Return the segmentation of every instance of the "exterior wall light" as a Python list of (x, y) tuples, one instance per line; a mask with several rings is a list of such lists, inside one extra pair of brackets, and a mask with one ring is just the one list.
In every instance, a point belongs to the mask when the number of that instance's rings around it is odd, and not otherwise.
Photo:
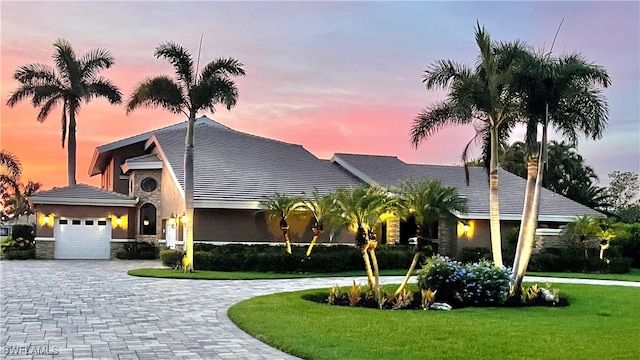
[(121, 226), (122, 224), (122, 219), (121, 217), (117, 217), (116, 220), (116, 224), (117, 226)]
[(44, 225), (49, 226), (51, 225), (52, 219), (52, 215), (50, 214), (45, 216), (44, 215), (43, 221)]
[(172, 215), (167, 221), (169, 225), (173, 228), (175, 228), (176, 224), (176, 220), (174, 215)]
[(150, 223), (151, 222), (147, 219), (145, 219), (144, 218), (143, 223), (144, 226), (148, 226)]
[(188, 220), (187, 216), (186, 215), (182, 215), (181, 218), (181, 222), (184, 224), (186, 224)]

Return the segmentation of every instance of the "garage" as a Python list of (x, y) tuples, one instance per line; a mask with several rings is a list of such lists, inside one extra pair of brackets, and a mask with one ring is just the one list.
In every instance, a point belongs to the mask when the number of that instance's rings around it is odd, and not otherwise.
[(110, 259), (111, 225), (109, 219), (103, 218), (57, 218), (54, 230), (55, 246), (55, 259)]

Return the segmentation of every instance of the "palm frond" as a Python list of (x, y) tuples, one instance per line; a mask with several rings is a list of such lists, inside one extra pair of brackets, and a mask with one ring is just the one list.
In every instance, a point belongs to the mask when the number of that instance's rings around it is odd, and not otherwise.
[(430, 65), (423, 75), (423, 82), (427, 89), (444, 88), (451, 86), (451, 84), (458, 80), (472, 76), (472, 71), (468, 66), (449, 60), (437, 60), (434, 64)]
[(53, 107), (61, 100), (63, 100), (63, 98), (62, 94), (58, 94), (56, 95), (48, 98), (48, 99), (41, 107), (37, 117), (37, 121), (40, 122), (44, 122), (44, 121), (48, 116)]
[(471, 122), (471, 113), (470, 109), (464, 109), (457, 107), (451, 101), (445, 101), (433, 105), (422, 111), (414, 120), (411, 130), (411, 143), (416, 148), (422, 141), (426, 140), (445, 127), (452, 125), (463, 125)]
[(94, 49), (83, 55), (79, 60), (82, 76), (83, 79), (90, 79), (94, 77), (99, 70), (111, 68), (110, 67), (114, 64), (115, 60), (111, 52), (105, 49), (99, 49)]
[(219, 58), (207, 64), (203, 69), (201, 75), (201, 81), (211, 78), (229, 77), (242, 76), (246, 76), (246, 73), (243, 67), (245, 65), (236, 59), (232, 58)]
[(53, 59), (59, 74), (62, 78), (66, 80), (69, 85), (77, 85), (81, 83), (82, 76), (80, 66), (78, 62), (74, 51), (70, 43), (64, 39), (59, 39), (54, 42), (54, 50)]
[(13, 78), (23, 84), (30, 83), (33, 81), (41, 81), (45, 83), (59, 83), (59, 80), (56, 75), (55, 70), (51, 67), (43, 64), (39, 64), (28, 64), (20, 67), (13, 73)]
[(182, 90), (179, 85), (170, 78), (166, 76), (157, 76), (159, 77), (149, 78), (141, 82), (134, 90), (130, 97), (126, 107), (127, 114), (139, 107), (143, 107), (154, 108), (161, 107), (174, 113), (179, 113), (183, 111), (187, 104), (183, 96)]
[(219, 103), (224, 104), (227, 109), (229, 110), (237, 104), (239, 91), (232, 79), (224, 78), (213, 78), (206, 78), (191, 89), (190, 96), (194, 108), (198, 109), (207, 108), (214, 112), (215, 112), (214, 105)]
[(90, 83), (86, 84), (86, 91), (85, 98), (88, 102), (91, 98), (102, 97), (107, 98), (110, 104), (118, 104), (122, 102), (122, 94), (118, 88), (109, 80), (105, 78), (101, 77), (94, 77)]
[(188, 50), (177, 43), (171, 42), (166, 42), (157, 46), (154, 53), (155, 57), (159, 59), (163, 58), (170, 62), (174, 67), (177, 78), (183, 82), (185, 87), (189, 88), (193, 85), (194, 77), (194, 66), (192, 57)]

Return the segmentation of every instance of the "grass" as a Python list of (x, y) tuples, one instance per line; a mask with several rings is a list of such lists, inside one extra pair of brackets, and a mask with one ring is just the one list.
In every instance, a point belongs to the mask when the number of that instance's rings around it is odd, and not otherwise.
[(383, 311), (372, 309), (340, 307), (306, 301), (301, 298), (304, 294), (327, 294), (328, 290), (310, 290), (255, 297), (232, 306), (228, 312), (230, 318), (240, 327), (260, 340), (291, 354), (307, 359), (319, 360), (328, 359), (521, 359), (525, 358), (548, 359), (639, 359), (640, 304), (637, 300), (640, 289), (623, 287), (563, 284), (559, 286), (562, 296), (569, 298), (571, 306), (564, 308), (468, 308), (446, 312), (424, 311)]
[[(249, 280), (272, 279), (314, 278), (321, 277), (340, 277), (365, 276), (365, 271), (353, 271), (333, 273), (311, 273), (295, 274), (273, 273), (247, 272), (225, 272), (198, 270), (192, 273), (183, 273), (182, 270), (176, 270), (168, 268), (143, 268), (128, 271), (128, 274), (133, 276), (163, 278), (191, 279), (212, 280)], [(405, 275), (407, 270), (401, 269), (396, 270), (385, 270), (381, 271), (381, 275)]]
[(632, 268), (630, 272), (625, 274), (617, 274), (595, 273), (575, 273), (553, 272), (527, 272), (527, 275), (532, 276), (558, 277), (569, 278), (597, 279), (607, 280), (630, 281), (640, 282), (640, 269)]

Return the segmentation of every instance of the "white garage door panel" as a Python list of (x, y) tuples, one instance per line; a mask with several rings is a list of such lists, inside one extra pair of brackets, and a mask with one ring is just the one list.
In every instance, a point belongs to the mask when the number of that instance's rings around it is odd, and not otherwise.
[(57, 219), (54, 234), (56, 246), (55, 247), (55, 255), (56, 259), (110, 259), (111, 224), (109, 220), (106, 220), (106, 224), (100, 225), (100, 221), (105, 221), (105, 219), (66, 219), (68, 224), (60, 224), (60, 219)]

